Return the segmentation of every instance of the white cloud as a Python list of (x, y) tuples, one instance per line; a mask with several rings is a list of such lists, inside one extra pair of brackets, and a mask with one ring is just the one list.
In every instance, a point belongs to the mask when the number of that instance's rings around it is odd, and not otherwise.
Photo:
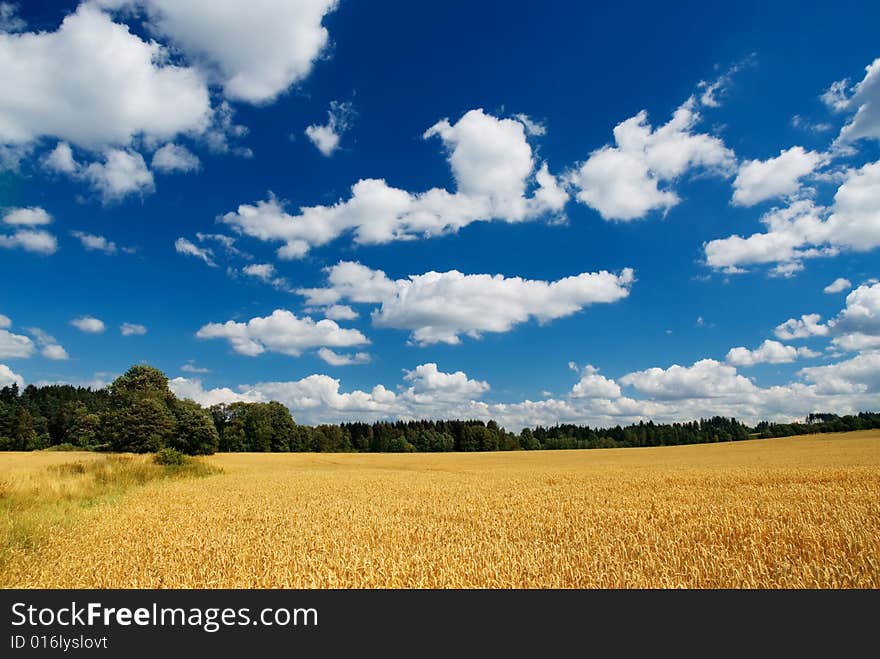
[(870, 250), (880, 246), (880, 160), (850, 172), (848, 177), (835, 194), (832, 212), (827, 222), (830, 243), (859, 252)]
[(260, 280), (281, 290), (289, 290), (290, 286), (288, 282), (285, 278), (277, 276), (276, 270), (272, 264), (250, 264), (242, 268), (242, 272), (249, 276)]
[(514, 118), (518, 121), (523, 124), (527, 134), (533, 136), (544, 136), (547, 132), (544, 124), (537, 121), (527, 115), (522, 113), (514, 114)]
[(0, 329), (8, 329), (11, 325), (11, 319), (7, 316), (0, 314)]
[(80, 164), (75, 160), (72, 149), (68, 143), (60, 141), (54, 149), (42, 158), (42, 163), (45, 168), (54, 172), (70, 175), (76, 175), (80, 170)]
[(646, 110), (617, 125), (614, 129), (615, 146), (606, 146), (593, 152), (588, 159), (569, 174), (568, 181), (578, 188), (577, 200), (596, 210), (604, 219), (627, 221), (644, 217), (653, 210), (667, 211), (679, 203), (680, 199), (672, 186), (673, 182), (691, 170), (700, 169), (725, 175), (732, 169), (735, 160), (733, 152), (726, 148), (722, 140), (708, 134), (692, 132), (701, 118), (694, 107), (695, 101), (691, 98), (676, 110), (671, 120), (654, 130), (648, 122)]
[(837, 278), (830, 284), (823, 289), (824, 293), (829, 294), (836, 294), (851, 289), (852, 283), (847, 278)]
[[(574, 398), (591, 398), (614, 399), (622, 397), (621, 390), (619, 385), (613, 380), (605, 377), (599, 374), (599, 369), (593, 366), (588, 364), (580, 371), (581, 375), (580, 380), (572, 387), (571, 396)], [(575, 364), (569, 364), (574, 370), (578, 370)]]
[(0, 76), (6, 89), (16, 92), (0, 94), (0, 143), (23, 144), (45, 137), (52, 137), (92, 150), (114, 145), (128, 145), (136, 135), (152, 139), (168, 139), (182, 132), (201, 132), (208, 126), (210, 115), (209, 93), (201, 75), (194, 69), (166, 64), (167, 51), (156, 42), (145, 42), (90, 3), (82, 3), (73, 14), (68, 15), (55, 32), (0, 33)]
[(644, 395), (660, 400), (690, 398), (709, 398), (753, 393), (758, 389), (750, 380), (738, 374), (735, 368), (712, 359), (703, 359), (688, 367), (675, 364), (666, 369), (656, 367), (627, 374), (619, 379), (620, 384), (631, 386)]
[(199, 367), (194, 363), (194, 360), (190, 360), (179, 368), (180, 370), (187, 373), (198, 374), (206, 374), (211, 372), (209, 368)]
[(120, 332), (123, 336), (144, 335), (147, 333), (147, 329), (144, 325), (140, 324), (130, 323), (126, 322), (121, 324), (120, 328)]
[(251, 318), (246, 324), (229, 320), (225, 323), (209, 323), (200, 328), (196, 334), (196, 338), (205, 339), (222, 338), (228, 340), (235, 351), (248, 356), (255, 356), (267, 351), (276, 352), (292, 356), (298, 356), (306, 349), (321, 347), (352, 347), (368, 344), (369, 340), (359, 330), (341, 328), (335, 321), (323, 319), (316, 322), (309, 317), (299, 318), (289, 311), (278, 309), (268, 316)]
[(851, 143), (861, 139), (880, 139), (880, 57), (866, 67), (866, 76), (850, 90), (848, 86), (848, 80), (837, 81), (821, 97), (833, 109), (840, 112), (854, 112), (854, 116), (841, 130), (836, 142), (843, 144)]
[(153, 192), (155, 188), (153, 175), (147, 167), (143, 157), (140, 153), (131, 150), (112, 149), (104, 152), (104, 163), (94, 162), (88, 165), (83, 171), (83, 175), (100, 195), (104, 203), (110, 203), (118, 201), (130, 194), (147, 194)]
[(169, 379), (169, 388), (179, 398), (192, 400), (206, 407), (217, 404), (222, 404), (240, 401), (245, 402), (259, 402), (257, 397), (235, 392), (228, 388), (217, 388), (209, 390), (205, 390), (200, 379), (196, 378), (191, 379), (180, 377)]
[(753, 350), (743, 347), (732, 348), (727, 354), (726, 361), (735, 366), (751, 366), (763, 363), (777, 364), (793, 362), (800, 357), (805, 358), (814, 358), (820, 354), (804, 347), (798, 348), (785, 345), (777, 341), (771, 340), (765, 340), (759, 347)]
[(200, 248), (187, 239), (180, 237), (175, 242), (175, 249), (177, 253), (185, 255), (193, 256), (202, 260), (208, 265), (212, 267), (217, 267), (213, 259), (213, 252), (208, 248)]
[(314, 124), (307, 127), (304, 132), (309, 139), (324, 156), (329, 157), (338, 149), (341, 135), (350, 128), (354, 113), (352, 103), (332, 101), (328, 116), (327, 124), (320, 125)]
[[(13, 358), (28, 358), (34, 353), (34, 345), (29, 337), (12, 333), (5, 329), (0, 329), (0, 359)], [(3, 318), (7, 321), (10, 320), (4, 316)]]
[(845, 350), (867, 350), (880, 348), (880, 283), (866, 283), (853, 290), (847, 295), (845, 308), (829, 324), (831, 331), (834, 335), (833, 344)]
[(791, 123), (793, 127), (816, 133), (824, 132), (832, 129), (833, 126), (829, 123), (824, 122), (814, 123), (797, 114), (792, 117)]
[(805, 314), (799, 319), (792, 318), (777, 326), (774, 331), (777, 338), (784, 340), (804, 339), (816, 336), (827, 336), (829, 333), (829, 327), (825, 324), (821, 324), (821, 316), (818, 314)]
[(8, 210), (3, 217), (3, 223), (15, 226), (34, 226), (47, 225), (52, 223), (53, 219), (51, 215), (41, 207), (27, 207), (25, 208), (13, 208)]
[(327, 348), (322, 347), (318, 351), (318, 356), (327, 363), (333, 366), (358, 365), (369, 363), (371, 359), (370, 355), (365, 352), (358, 352), (354, 354), (341, 354)]
[(33, 335), (37, 345), (40, 348), (42, 357), (53, 360), (68, 360), (69, 356), (65, 349), (57, 342), (56, 338), (39, 328), (34, 327), (27, 330)]
[(180, 172), (190, 172), (197, 171), (201, 165), (199, 158), (194, 154), (184, 147), (173, 143), (168, 143), (157, 149), (153, 155), (151, 163), (152, 169), (165, 173)]
[(46, 231), (40, 230), (19, 230), (12, 234), (0, 234), (0, 247), (12, 249), (15, 248), (20, 248), (26, 251), (47, 255), (55, 253), (58, 249), (57, 240), (53, 235)]
[(89, 316), (84, 316), (70, 320), (70, 324), (83, 332), (90, 333), (100, 333), (104, 332), (106, 328), (104, 322), (99, 319)]
[(201, 242), (211, 241), (220, 244), (225, 252), (229, 255), (241, 258), (247, 260), (251, 260), (253, 256), (235, 247), (236, 238), (222, 234), (209, 234), (197, 232), (195, 237)]
[(324, 312), (325, 317), (335, 320), (353, 320), (358, 318), (358, 314), (352, 307), (345, 305), (333, 304), (325, 309)]
[(765, 160), (748, 160), (742, 163), (733, 184), (734, 189), (733, 204), (743, 206), (751, 206), (769, 199), (795, 194), (800, 188), (800, 179), (809, 174), (826, 160), (822, 154), (812, 151), (807, 151), (802, 147), (796, 146), (786, 150), (781, 151), (779, 156)]
[(880, 352), (871, 352), (858, 355), (846, 361), (828, 365), (801, 369), (798, 375), (815, 384), (817, 392), (825, 394), (880, 393)]
[(300, 0), (296, 2), (279, 2), (275, 0), (227, 0), (221, 3), (214, 0), (98, 0), (99, 4), (112, 8), (141, 5), (147, 10), (153, 30), (167, 37), (179, 48), (211, 79), (221, 85), (227, 98), (255, 103), (267, 103), (307, 76), (328, 42), (328, 32), (322, 25), (322, 19), (336, 7), (336, 0)]
[(418, 366), (414, 369), (405, 372), (404, 379), (412, 385), (401, 395), (406, 401), (421, 405), (433, 405), (440, 401), (462, 401), (479, 396), (490, 389), (488, 382), (471, 379), (462, 371), (447, 373), (440, 371), (436, 363), (426, 363)]
[(116, 243), (107, 239), (103, 236), (91, 234), (80, 231), (71, 231), (71, 235), (77, 238), (86, 250), (93, 251), (100, 251), (110, 255), (116, 254), (118, 250)]
[(732, 81), (733, 76), (744, 68), (753, 65), (756, 59), (754, 53), (734, 64), (712, 81), (701, 81), (698, 84), (698, 89), (703, 90), (699, 98), (701, 105), (715, 109), (721, 105), (719, 98), (725, 94)]
[[(536, 164), (522, 123), (511, 119), (498, 119), (478, 109), (465, 113), (455, 125), (444, 119), (423, 133), (426, 139), (437, 135), (443, 141), (457, 187), (455, 194), (437, 187), (422, 193), (413, 193), (390, 186), (382, 179), (362, 179), (352, 186), (352, 196), (331, 206), (302, 207), (296, 215), (286, 213), (283, 203), (270, 194), (268, 200), (251, 205), (241, 204), (237, 211), (226, 214), (219, 219), (239, 232), (264, 241), (284, 242), (278, 253), (281, 258), (301, 258), (312, 248), (326, 244), (351, 231), (356, 244), (377, 244), (453, 233), (474, 222), (496, 219), (511, 222), (527, 221), (562, 210), (568, 197), (543, 164), (534, 174)], [(536, 188), (529, 197), (529, 187)]]
[(827, 90), (824, 91), (820, 98), (829, 108), (835, 111), (842, 111), (846, 109), (849, 104), (849, 95), (848, 91), (849, 83), (849, 79), (843, 79), (832, 83)]
[(836, 255), (840, 250), (867, 251), (880, 246), (880, 161), (847, 172), (844, 180), (836, 192), (833, 205), (829, 208), (817, 206), (809, 199), (798, 200), (783, 208), (774, 208), (760, 219), (767, 228), (766, 233), (756, 233), (746, 238), (735, 235), (722, 239), (715, 239), (703, 245), (708, 266), (730, 273), (745, 272), (744, 266), (777, 263), (777, 272), (793, 272), (801, 268), (803, 259)]
[(9, 367), (4, 364), (0, 364), (0, 388), (16, 384), (21, 390), (24, 386), (24, 380), (22, 376), (12, 371)]
[(65, 360), (69, 359), (69, 356), (65, 349), (59, 344), (52, 344), (44, 347), (41, 352), (44, 357), (53, 360)]
[[(673, 366), (667, 369), (648, 369), (624, 377), (638, 382), (651, 398), (575, 396), (576, 385), (567, 397), (492, 403), (479, 400), (489, 387), (488, 383), (470, 378), (464, 372), (444, 373), (434, 364), (423, 364), (406, 373), (399, 395), (379, 383), (369, 391), (341, 392), (340, 380), (316, 373), (298, 381), (249, 383), (236, 387), (205, 390), (200, 381), (177, 378), (171, 384), (173, 390), (207, 404), (237, 400), (277, 400), (288, 406), (299, 423), (337, 423), (344, 420), (365, 420), (427, 418), (496, 419), (502, 426), (517, 431), (526, 426), (578, 423), (604, 427), (652, 419), (658, 422), (688, 421), (715, 415), (733, 416), (750, 424), (763, 419), (792, 422), (820, 409), (849, 414), (875, 406), (880, 377), (880, 352), (825, 367), (804, 368), (798, 375), (811, 384), (796, 382), (761, 389), (737, 374), (734, 367), (705, 359), (689, 367)], [(601, 382), (601, 394), (615, 393), (610, 385)]]
[(382, 270), (372, 270), (358, 263), (341, 262), (328, 270), (329, 287), (325, 289), (302, 289), (298, 292), (306, 296), (311, 305), (332, 304), (343, 299), (358, 303), (369, 303), (382, 305), (372, 313), (373, 326), (410, 330), (414, 342), (423, 345), (435, 343), (459, 344), (461, 333), (475, 338), (486, 332), (506, 332), (518, 324), (534, 319), (541, 323), (571, 315), (592, 304), (614, 302), (628, 296), (634, 277), (632, 269), (624, 269), (619, 275), (608, 272), (585, 273), (551, 282), (485, 274), (467, 275), (455, 270), (441, 273), (433, 271), (392, 282)]
[(265, 281), (270, 281), (275, 275), (275, 270), (273, 264), (251, 264), (242, 269), (243, 272), (248, 275)]
[(31, 252), (47, 255), (52, 254), (58, 249), (57, 240), (54, 235), (42, 229), (22, 228), (49, 225), (53, 220), (52, 216), (41, 207), (27, 207), (23, 208), (11, 208), (3, 214), (3, 223), (16, 228), (12, 234), (0, 234), (0, 247), (10, 249), (18, 248)]

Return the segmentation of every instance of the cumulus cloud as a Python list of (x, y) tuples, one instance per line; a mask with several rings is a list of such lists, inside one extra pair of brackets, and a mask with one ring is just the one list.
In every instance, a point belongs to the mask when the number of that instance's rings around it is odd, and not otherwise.
[(880, 283), (868, 283), (858, 287), (847, 295), (845, 308), (829, 324), (834, 335), (833, 343), (839, 347), (848, 350), (863, 350), (875, 348), (880, 348)]
[(314, 124), (307, 127), (304, 132), (309, 139), (324, 156), (329, 157), (338, 149), (341, 135), (350, 128), (354, 115), (353, 105), (349, 102), (332, 101), (328, 114), (327, 124)]
[(31, 228), (50, 224), (53, 220), (52, 216), (41, 207), (26, 207), (24, 208), (11, 208), (4, 213), (2, 220), (4, 224), (15, 228), (14, 232), (6, 234), (0, 233), (0, 247), (11, 249), (19, 248), (31, 252), (47, 255), (52, 254), (58, 249), (57, 240), (54, 235), (45, 230)]
[(880, 393), (880, 352), (870, 352), (857, 355), (850, 359), (834, 364), (822, 366), (802, 368), (797, 375), (814, 384), (818, 393), (827, 394)]
[(347, 305), (334, 304), (324, 309), (324, 316), (333, 320), (353, 320), (358, 318), (358, 313), (351, 307)]
[(53, 219), (51, 215), (41, 207), (28, 207), (24, 208), (13, 208), (8, 210), (3, 217), (3, 223), (14, 226), (34, 226), (47, 225), (52, 223)]
[(647, 112), (643, 111), (617, 125), (613, 130), (615, 145), (600, 148), (568, 175), (568, 181), (578, 189), (577, 200), (596, 210), (604, 219), (626, 221), (642, 218), (654, 210), (667, 211), (679, 203), (680, 198), (671, 184), (692, 169), (727, 175), (735, 163), (734, 155), (719, 138), (694, 131), (700, 119), (695, 100), (691, 98), (677, 109), (669, 122), (655, 129), (648, 122)]
[(835, 111), (854, 113), (849, 122), (842, 128), (837, 140), (839, 144), (851, 143), (861, 139), (880, 139), (880, 57), (866, 67), (866, 76), (850, 89), (848, 80), (842, 80), (832, 84), (822, 97), (823, 101)]
[(20, 230), (10, 234), (0, 234), (0, 247), (11, 249), (18, 248), (31, 252), (46, 255), (54, 254), (58, 248), (57, 240), (51, 233), (41, 230)]
[(360, 365), (369, 363), (371, 359), (370, 355), (365, 352), (359, 352), (352, 354), (340, 354), (328, 348), (320, 348), (317, 353), (320, 358), (327, 363), (332, 366)]
[(123, 322), (120, 327), (120, 333), (124, 336), (129, 336), (144, 335), (147, 333), (147, 329), (144, 325), (135, 323)]
[(177, 253), (195, 257), (202, 260), (208, 265), (215, 268), (217, 265), (213, 259), (213, 253), (211, 249), (207, 248), (201, 248), (185, 238), (181, 237), (175, 241), (175, 249)]
[(619, 385), (613, 380), (605, 377), (599, 374), (599, 369), (589, 364), (585, 365), (583, 369), (578, 369), (576, 364), (570, 362), (569, 366), (574, 370), (579, 371), (581, 376), (579, 380), (572, 388), (571, 395), (574, 398), (591, 398), (614, 399), (622, 397), (621, 390)]
[[(277, 400), (288, 406), (299, 423), (336, 423), (346, 420), (364, 420), (428, 418), (493, 419), (512, 431), (527, 426), (573, 423), (607, 426), (653, 419), (659, 422), (687, 421), (714, 415), (734, 416), (751, 424), (763, 419), (789, 421), (819, 410), (834, 410), (845, 414), (871, 408), (880, 384), (880, 364), (876, 352), (832, 365), (801, 370), (798, 381), (761, 389), (736, 373), (735, 367), (704, 359), (690, 367), (674, 366), (630, 373), (617, 381), (621, 385), (637, 383), (646, 397), (610, 396), (617, 392), (606, 382), (593, 381), (600, 396), (576, 394), (577, 384), (566, 397), (488, 403), (481, 398), (489, 389), (489, 383), (472, 378), (462, 371), (446, 373), (430, 362), (406, 372), (398, 393), (379, 383), (370, 390), (342, 391), (340, 380), (319, 374), (288, 382), (264, 382), (206, 390), (198, 379), (175, 378), (170, 385), (178, 395), (185, 395), (205, 404), (238, 400)], [(582, 375), (596, 375), (591, 369), (577, 370)]]
[(178, 377), (169, 380), (169, 388), (179, 398), (192, 400), (206, 407), (217, 404), (225, 404), (235, 402), (261, 402), (256, 396), (234, 391), (225, 387), (205, 390), (201, 380), (197, 378), (190, 378)]
[(84, 316), (70, 320), (70, 324), (83, 332), (90, 333), (100, 333), (104, 332), (106, 328), (104, 322), (94, 317), (88, 316)]
[(36, 345), (40, 348), (40, 352), (43, 357), (53, 360), (68, 360), (69, 356), (65, 349), (59, 344), (55, 337), (51, 335), (39, 328), (33, 327), (28, 330), (34, 338)]
[(42, 158), (42, 163), (45, 168), (52, 172), (65, 174), (73, 176), (77, 174), (80, 170), (80, 165), (75, 158), (71, 146), (66, 142), (57, 142), (56, 147)]
[(745, 266), (776, 263), (776, 273), (785, 274), (801, 269), (803, 259), (836, 255), (841, 250), (864, 252), (880, 246), (880, 160), (847, 172), (834, 197), (834, 203), (828, 208), (818, 206), (810, 199), (797, 200), (785, 207), (773, 209), (762, 217), (761, 221), (767, 228), (766, 232), (753, 234), (746, 239), (738, 235), (710, 241), (703, 246), (708, 266), (730, 273), (746, 272)]
[(826, 324), (821, 323), (821, 316), (818, 314), (805, 314), (799, 319), (792, 318), (779, 325), (775, 328), (774, 333), (779, 339), (784, 340), (804, 339), (816, 336), (827, 336), (830, 330)]
[(241, 233), (260, 240), (283, 243), (277, 254), (282, 258), (301, 258), (313, 248), (326, 244), (351, 231), (356, 244), (378, 244), (453, 233), (476, 221), (500, 220), (510, 222), (522, 222), (562, 210), (568, 197), (544, 164), (535, 172), (536, 164), (522, 123), (513, 119), (500, 119), (476, 109), (465, 113), (455, 125), (444, 119), (424, 132), (424, 138), (439, 137), (445, 146), (457, 188), (454, 194), (439, 187), (417, 194), (389, 186), (383, 179), (362, 179), (352, 186), (350, 197), (331, 206), (302, 207), (297, 214), (287, 214), (282, 202), (272, 195), (254, 205), (243, 204), (235, 211), (224, 215), (219, 219)]
[(852, 283), (847, 278), (837, 278), (830, 284), (823, 289), (823, 292), (827, 294), (836, 294), (851, 289)]
[(89, 149), (99, 149), (114, 145), (129, 145), (135, 136), (157, 139), (168, 139), (179, 133), (203, 131), (211, 119), (209, 95), (201, 74), (195, 69), (163, 63), (168, 59), (166, 50), (155, 41), (146, 42), (130, 32), (127, 26), (116, 23), (92, 3), (82, 3), (75, 12), (67, 16), (55, 32), (0, 33), (0, 75), (5, 87), (17, 92), (0, 96), (0, 143), (19, 144), (31, 142), (43, 137), (52, 137)]
[(624, 269), (618, 274), (607, 272), (585, 273), (551, 282), (484, 274), (467, 275), (455, 270), (441, 273), (433, 271), (393, 281), (381, 270), (373, 270), (356, 262), (341, 262), (328, 269), (328, 287), (321, 289), (302, 289), (298, 292), (306, 296), (309, 303), (316, 306), (333, 304), (341, 300), (381, 305), (372, 314), (373, 326), (409, 330), (413, 341), (422, 345), (437, 343), (458, 344), (462, 334), (476, 338), (486, 332), (506, 332), (518, 324), (534, 319), (542, 323), (574, 314), (590, 304), (615, 302), (628, 296), (634, 277), (632, 269)]
[(165, 173), (182, 172), (190, 172), (197, 171), (201, 165), (199, 158), (185, 147), (173, 143), (169, 143), (164, 145), (155, 151), (152, 158), (151, 165), (152, 169), (158, 171)]
[(35, 348), (33, 343), (29, 337), (13, 333), (5, 329), (11, 326), (11, 322), (9, 318), (5, 316), (0, 316), (0, 336), (0, 359), (15, 358), (29, 358), (33, 353)]
[(405, 372), (404, 380), (411, 384), (402, 395), (405, 400), (417, 404), (433, 404), (439, 401), (461, 401), (480, 396), (490, 388), (488, 382), (471, 379), (462, 371), (447, 373), (440, 371), (436, 363), (426, 363), (418, 366), (414, 369)]
[(814, 171), (814, 169), (826, 160), (822, 154), (812, 151), (807, 151), (802, 147), (796, 146), (786, 150), (781, 151), (779, 156), (765, 160), (747, 160), (741, 164), (733, 184), (734, 192), (732, 201), (735, 205), (752, 206), (766, 200), (794, 194), (800, 189), (800, 179)]
[(214, 0), (189, 0), (184, 3), (173, 0), (97, 0), (99, 4), (112, 9), (141, 5), (146, 11), (153, 31), (166, 37), (197, 66), (204, 76), (222, 86), (226, 98), (260, 104), (267, 103), (307, 76), (327, 44), (329, 36), (322, 24), (324, 17), (336, 8), (337, 0), (301, 0), (297, 2), (278, 2), (271, 0), (229, 0), (219, 3)]
[(71, 231), (71, 235), (78, 239), (84, 248), (89, 251), (100, 251), (110, 255), (116, 254), (118, 250), (116, 243), (107, 239), (103, 236), (91, 234), (80, 231)]
[(209, 323), (200, 328), (196, 334), (196, 338), (205, 339), (221, 338), (228, 340), (235, 352), (250, 356), (254, 356), (270, 351), (297, 357), (306, 349), (322, 347), (353, 347), (368, 344), (369, 340), (359, 330), (342, 328), (335, 321), (323, 319), (316, 322), (310, 317), (299, 318), (290, 311), (277, 309), (270, 316), (253, 318), (245, 323), (236, 322), (231, 320), (224, 323)]
[(753, 350), (743, 347), (732, 348), (727, 354), (726, 361), (735, 366), (751, 366), (763, 363), (777, 364), (794, 362), (797, 358), (814, 358), (820, 354), (805, 347), (797, 348), (772, 340), (765, 340), (759, 347)]
[(620, 383), (634, 388), (640, 393), (659, 400), (687, 398), (706, 398), (753, 393), (757, 388), (750, 380), (738, 374), (735, 368), (712, 359), (703, 359), (688, 367), (675, 364), (666, 369), (656, 367), (627, 374), (619, 379)]
[(0, 388), (16, 384), (21, 390), (24, 386), (24, 380), (22, 376), (12, 371), (9, 367), (4, 364), (0, 364)]
[(83, 176), (100, 195), (104, 203), (110, 203), (117, 202), (131, 194), (138, 194), (143, 195), (153, 192), (155, 188), (153, 174), (147, 167), (143, 157), (139, 152), (132, 150), (112, 149), (104, 152), (104, 162), (94, 162), (85, 167), (83, 171)]

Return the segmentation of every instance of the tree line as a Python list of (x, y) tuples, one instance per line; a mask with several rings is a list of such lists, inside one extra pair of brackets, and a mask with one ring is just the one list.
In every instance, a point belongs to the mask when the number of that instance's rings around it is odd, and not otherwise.
[(659, 424), (650, 421), (606, 428), (569, 424), (524, 429), (519, 434), (507, 431), (492, 420), (423, 420), (367, 423), (357, 422), (311, 426), (296, 424), (288, 409), (280, 402), (219, 404), (206, 408), (190, 400), (177, 398), (169, 388), (167, 378), (160, 370), (144, 365), (135, 365), (106, 388), (95, 389), (66, 385), (28, 386), (21, 392), (16, 384), (0, 388), (0, 450), (30, 451), (55, 447), (124, 452), (152, 452), (168, 447), (193, 456), (217, 452), (426, 452), (579, 449), (665, 446), (880, 428), (880, 413), (863, 412), (857, 415), (811, 414), (801, 423), (780, 424), (763, 421), (753, 428), (735, 419), (718, 416), (685, 423)]

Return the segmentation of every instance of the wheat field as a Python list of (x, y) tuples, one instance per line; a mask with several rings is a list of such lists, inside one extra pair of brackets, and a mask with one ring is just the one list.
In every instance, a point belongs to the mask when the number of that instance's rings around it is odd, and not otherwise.
[[(880, 588), (880, 431), (865, 432), (664, 448), (474, 454), (221, 454), (205, 459), (223, 472), (208, 477), (150, 481), (113, 500), (71, 510), (47, 532), (9, 550), (0, 567), (0, 587), (39, 588)], [(0, 454), (0, 480), (10, 488), (27, 476), (81, 456), (46, 454)], [(3, 514), (16, 515), (14, 505)]]

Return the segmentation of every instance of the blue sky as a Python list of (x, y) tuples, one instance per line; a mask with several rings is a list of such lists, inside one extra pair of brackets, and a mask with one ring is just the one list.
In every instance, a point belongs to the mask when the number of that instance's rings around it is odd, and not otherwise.
[(743, 3), (728, 13), (702, 3), (625, 6), (615, 3), (445, 3), (441, 9), (413, 3), (297, 2), (90, 0), (86, 2), (0, 2), (0, 182), (0, 268), (8, 284), (0, 301), (0, 383), (105, 383), (138, 361), (164, 369), (177, 393), (204, 402), (279, 399), (304, 422), (427, 416), (496, 417), (509, 427), (565, 421), (599, 424), (694, 418), (720, 412), (748, 419), (800, 417), (811, 411), (876, 409), (880, 391), (880, 285), (876, 281), (880, 232), (880, 59), (876, 30), (880, 11), (862, 3)]

